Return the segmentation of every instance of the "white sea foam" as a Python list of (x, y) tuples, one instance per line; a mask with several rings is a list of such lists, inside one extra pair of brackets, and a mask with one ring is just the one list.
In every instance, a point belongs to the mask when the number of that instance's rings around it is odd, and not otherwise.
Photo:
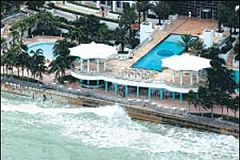
[[(72, 108), (68, 106), (60, 108), (51, 108), (48, 103), (44, 105), (40, 103), (28, 104), (19, 103), (19, 105), (7, 103), (6, 100), (1, 102), (1, 111), (6, 112), (13, 112), (26, 113), (32, 115), (36, 115), (41, 119), (41, 123), (48, 126), (49, 124), (58, 126), (63, 129), (60, 132), (63, 136), (80, 141), (87, 145), (94, 146), (101, 148), (113, 148), (120, 147), (155, 153), (182, 152), (190, 154), (202, 154), (207, 156), (211, 159), (222, 159), (221, 155), (231, 155), (230, 159), (237, 159), (239, 152), (239, 141), (231, 136), (219, 135), (211, 133), (200, 132), (187, 129), (153, 124), (147, 127), (141, 123), (139, 123), (130, 119), (124, 109), (117, 105), (94, 108)], [(152, 129), (166, 131), (166, 133), (153, 132)]]

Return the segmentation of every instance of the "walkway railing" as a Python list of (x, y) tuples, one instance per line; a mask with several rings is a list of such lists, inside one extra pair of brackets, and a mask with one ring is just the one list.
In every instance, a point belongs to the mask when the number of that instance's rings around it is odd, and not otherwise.
[(146, 101), (147, 100), (141, 101), (135, 101), (133, 98), (132, 100), (124, 98), (120, 98), (113, 96), (108, 96), (97, 93), (96, 93), (89, 91), (85, 91), (69, 88), (66, 86), (58, 84), (50, 84), (44, 83), (44, 84), (28, 82), (26, 81), (18, 80), (14, 78), (2, 77), (1, 75), (1, 83), (12, 85), (16, 87), (26, 88), (30, 90), (31, 89), (37, 89), (42, 90), (46, 89), (60, 92), (65, 93), (81, 96), (93, 98), (97, 99), (121, 104), (122, 107), (125, 104), (129, 106), (133, 106), (133, 105), (137, 106), (144, 105), (145, 103), (146, 108), (155, 111), (172, 114), (180, 115), (184, 118), (185, 118), (197, 121), (205, 122), (207, 123), (212, 122), (216, 123), (220, 125), (226, 125), (231, 127), (237, 127), (238, 129), (239, 124), (221, 120), (219, 119), (211, 119), (206, 117), (202, 117), (195, 115), (188, 114), (186, 111), (182, 112), (182, 111), (175, 109), (170, 108), (172, 107), (165, 108), (167, 107), (157, 105), (152, 103), (150, 100)]
[(140, 77), (133, 77), (126, 75), (121, 74), (124, 72), (120, 70), (118, 73), (115, 73), (110, 71), (100, 72), (101, 73), (93, 72), (88, 72), (85, 70), (80, 70), (73, 68), (72, 67), (72, 71), (77, 74), (85, 76), (100, 76), (104, 77), (111, 78), (119, 80), (123, 80), (135, 82), (140, 82), (150, 84), (164, 84), (172, 87), (179, 88), (196, 88), (199, 86), (196, 84), (190, 85), (186, 84), (182, 84), (182, 85), (175, 83), (173, 83), (169, 81), (158, 79), (154, 79), (150, 78), (148, 79), (144, 79)]

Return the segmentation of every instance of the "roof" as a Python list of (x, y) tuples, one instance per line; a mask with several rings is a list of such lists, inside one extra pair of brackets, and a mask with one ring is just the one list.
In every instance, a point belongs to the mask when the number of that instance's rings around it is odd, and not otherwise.
[(109, 57), (114, 54), (118, 54), (116, 53), (118, 52), (116, 47), (109, 46), (104, 44), (97, 44), (94, 42), (93, 42), (89, 44), (81, 44), (78, 46), (71, 48), (69, 48), (70, 52), (70, 55), (79, 57), (83, 59), (105, 59)]
[(205, 68), (209, 68), (211, 67), (210, 63), (210, 59), (203, 58), (201, 57), (195, 56), (188, 54), (183, 54), (181, 55), (176, 55), (163, 59), (162, 60), (162, 66), (165, 67), (169, 68), (176, 71), (185, 70), (198, 71)]

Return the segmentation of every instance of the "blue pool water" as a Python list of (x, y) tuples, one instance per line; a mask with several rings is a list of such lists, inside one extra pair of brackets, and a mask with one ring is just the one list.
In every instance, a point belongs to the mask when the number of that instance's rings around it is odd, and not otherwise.
[[(179, 45), (179, 41), (182, 41), (181, 36), (182, 35), (176, 34), (170, 34), (166, 39), (162, 41), (158, 44), (152, 49), (143, 57), (131, 66), (134, 68), (140, 68), (152, 70), (161, 71), (162, 68), (161, 65), (162, 64), (161, 59), (163, 59), (174, 55), (178, 55), (182, 53), (183, 52), (185, 48)], [(196, 37), (194, 37), (192, 38), (196, 39)]]
[(234, 79), (238, 86), (238, 89), (237, 87), (235, 91), (238, 93), (239, 93), (239, 75), (240, 77), (239, 72), (240, 71), (236, 70), (234, 72)]
[(236, 83), (239, 84), (239, 71), (235, 70), (234, 73), (234, 78)]
[(39, 49), (42, 49), (43, 51), (43, 55), (44, 55), (46, 59), (52, 60), (54, 59), (53, 55), (53, 51), (54, 43), (34, 43), (29, 45), (28, 46), (28, 52), (31, 56), (31, 50), (35, 51)]

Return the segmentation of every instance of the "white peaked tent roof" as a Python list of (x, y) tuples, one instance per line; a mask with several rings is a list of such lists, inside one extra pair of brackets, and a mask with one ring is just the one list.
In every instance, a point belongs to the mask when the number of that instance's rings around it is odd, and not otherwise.
[(180, 55), (176, 55), (163, 59), (162, 60), (162, 66), (165, 67), (169, 68), (176, 71), (185, 70), (187, 70), (198, 71), (205, 68), (209, 68), (211, 67), (210, 63), (210, 59), (202, 58), (203, 57), (194, 56), (187, 54), (184, 54)]
[(94, 42), (93, 42), (89, 44), (81, 44), (78, 46), (71, 48), (69, 48), (70, 52), (70, 55), (80, 57), (83, 59), (105, 59), (114, 54), (118, 54), (116, 53), (118, 52), (116, 47), (109, 46), (104, 44), (97, 44)]

